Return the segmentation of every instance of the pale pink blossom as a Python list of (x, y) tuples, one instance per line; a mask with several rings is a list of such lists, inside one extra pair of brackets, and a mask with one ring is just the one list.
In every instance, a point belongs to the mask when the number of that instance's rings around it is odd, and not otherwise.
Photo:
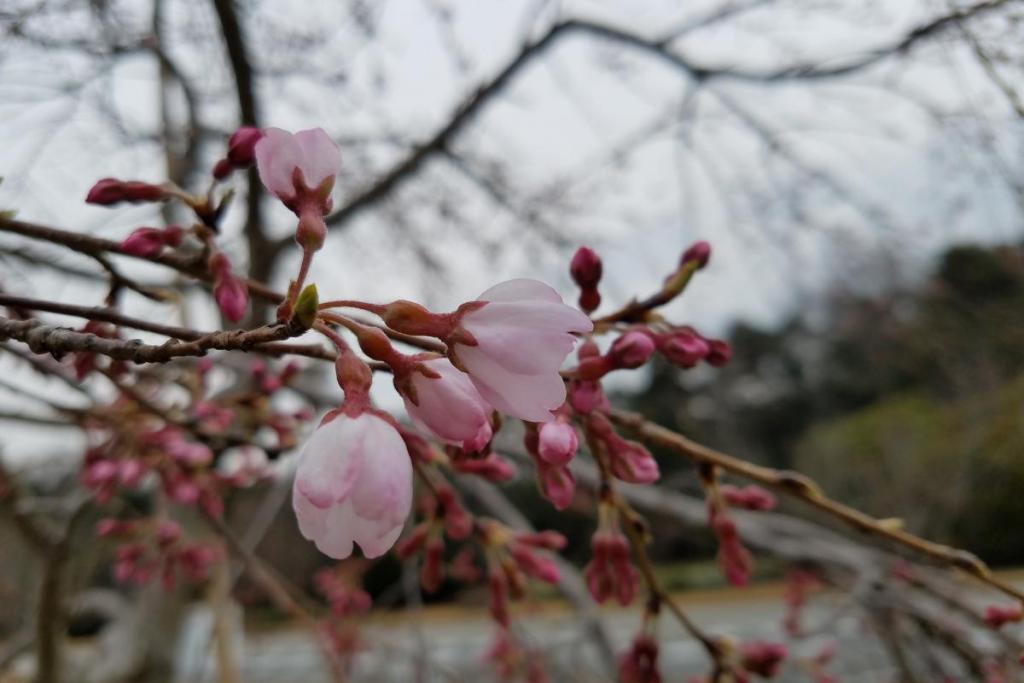
[(552, 419), (551, 411), (561, 406), (565, 399), (566, 390), (559, 371), (565, 358), (573, 349), (577, 338), (572, 334), (592, 331), (593, 324), (585, 314), (563, 303), (557, 292), (541, 282), (527, 279), (515, 279), (492, 287), (477, 299), (484, 304), (463, 313), (459, 328), (468, 335), (470, 341), (460, 343), (456, 336), (453, 353), (457, 361), (466, 371), (484, 399), (500, 411), (521, 419), (544, 423)]
[(341, 413), (325, 422), (314, 432), (301, 454), (293, 488), (293, 504), (301, 533), (327, 555), (337, 559), (349, 557), (356, 542), (366, 557), (377, 557), (389, 550), (396, 541), (409, 514), (412, 501), (412, 466), (406, 447), (398, 431), (382, 418), (368, 412), (352, 417)]
[(320, 128), (300, 131), (294, 134), (278, 128), (267, 128), (255, 145), (255, 156), (260, 179), (270, 192), (287, 204), (299, 199), (300, 195), (318, 189), (325, 184), (328, 194), (341, 164), (340, 151), (324, 130)]
[(406, 410), (415, 423), (431, 432), (443, 441), (460, 446), (470, 451), (478, 451), (491, 440), (492, 430), (489, 418), (493, 409), (482, 397), (467, 374), (458, 370), (445, 358), (437, 358), (421, 363), (428, 369), (439, 374), (438, 378), (430, 378), (414, 370), (408, 380), (411, 390), (398, 387), (405, 403)]

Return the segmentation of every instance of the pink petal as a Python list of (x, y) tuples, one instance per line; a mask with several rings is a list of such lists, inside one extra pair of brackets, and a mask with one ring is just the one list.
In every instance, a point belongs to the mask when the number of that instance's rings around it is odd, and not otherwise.
[(361, 445), (362, 459), (358, 482), (352, 493), (353, 508), (357, 516), (386, 523), (389, 530), (394, 525), (403, 523), (410, 513), (412, 498), (412, 469), (410, 457), (403, 440), (397, 430), (381, 418), (365, 413), (354, 420), (360, 423), (364, 438)]
[(556, 371), (534, 375), (517, 374), (502, 367), (478, 348), (456, 345), (456, 351), (459, 359), (470, 372), (471, 379), (482, 396), (499, 411), (518, 418), (535, 422), (547, 422), (553, 418), (551, 412), (565, 402), (566, 391), (563, 380)]
[(270, 192), (282, 199), (289, 199), (294, 197), (293, 171), (302, 163), (302, 149), (292, 134), (279, 128), (266, 128), (264, 137), (256, 143), (255, 153), (260, 179)]
[(338, 416), (316, 429), (303, 449), (296, 473), (294, 489), (313, 505), (320, 508), (327, 508), (344, 500), (350, 493), (357, 479), (361, 477), (364, 435), (357, 420), (343, 416)]
[(492, 301), (496, 302), (505, 301), (538, 300), (559, 303), (564, 302), (559, 294), (551, 287), (539, 281), (525, 278), (519, 278), (500, 283), (490, 288), (476, 298), (482, 301)]
[(337, 174), (341, 164), (340, 152), (337, 146), (322, 128), (316, 128), (297, 132), (294, 137), (297, 144), (301, 150), (301, 159), (298, 165), (302, 173), (307, 186), (311, 189), (318, 187), (324, 180)]

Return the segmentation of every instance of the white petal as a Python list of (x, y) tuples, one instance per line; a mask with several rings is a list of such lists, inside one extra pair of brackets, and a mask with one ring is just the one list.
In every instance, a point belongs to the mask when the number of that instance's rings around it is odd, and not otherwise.
[(303, 174), (304, 180), (311, 190), (315, 188), (328, 177), (334, 176), (338, 173), (341, 163), (340, 151), (337, 146), (324, 130), (320, 128), (301, 131), (295, 134), (295, 139), (301, 151), (301, 158), (299, 166)]
[(349, 494), (355, 482), (360, 476), (363, 433), (357, 421), (343, 415), (339, 415), (315, 430), (302, 451), (296, 473), (295, 486), (310, 503), (320, 507), (328, 507), (345, 499)]
[(266, 188), (282, 199), (294, 197), (293, 171), (301, 162), (302, 152), (293, 134), (278, 128), (268, 128), (264, 130), (264, 135), (255, 145), (255, 154), (260, 178)]
[(403, 523), (410, 513), (412, 498), (412, 468), (410, 458), (404, 442), (396, 429), (381, 418), (365, 413), (356, 419), (361, 423), (364, 436), (362, 444), (362, 464), (359, 478), (353, 490), (351, 497), (355, 513), (360, 517), (389, 522), (391, 525)]
[(484, 301), (504, 301), (541, 300), (562, 303), (562, 298), (554, 289), (542, 282), (533, 279), (519, 278), (500, 283), (483, 292), (477, 299)]
[(516, 374), (495, 363), (489, 356), (477, 348), (457, 344), (456, 351), (459, 359), (470, 372), (471, 379), (484, 398), (499, 411), (521, 419), (537, 422), (547, 422), (553, 417), (550, 411), (564, 404), (566, 393), (564, 382), (557, 371), (531, 375)]

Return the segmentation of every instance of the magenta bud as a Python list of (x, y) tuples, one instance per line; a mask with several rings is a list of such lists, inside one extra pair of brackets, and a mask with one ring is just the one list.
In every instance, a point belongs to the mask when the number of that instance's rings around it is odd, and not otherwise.
[(142, 182), (134, 181), (127, 181), (122, 184), (124, 191), (124, 197), (126, 201), (133, 202), (145, 202), (162, 201), (166, 196), (164, 189), (160, 186)]
[(181, 226), (175, 225), (169, 225), (163, 231), (163, 240), (165, 245), (171, 247), (179, 247), (184, 237), (184, 230)]
[(570, 273), (575, 283), (583, 289), (592, 289), (596, 287), (602, 277), (602, 261), (596, 252), (588, 247), (582, 246), (575, 253), (570, 264)]
[(706, 360), (709, 364), (715, 367), (720, 367), (728, 363), (732, 355), (731, 347), (728, 342), (721, 340), (711, 340), (709, 343), (709, 351), (707, 355)]
[(214, 287), (214, 296), (220, 310), (228, 320), (237, 323), (244, 317), (248, 303), (248, 289), (246, 284), (228, 272), (219, 277)]
[(125, 200), (125, 194), (122, 181), (112, 178), (105, 178), (100, 180), (92, 187), (88, 193), (85, 202), (100, 205), (111, 205)]
[(710, 354), (710, 346), (708, 342), (698, 335), (687, 330), (677, 330), (677, 331), (660, 336), (657, 343), (658, 349), (670, 362), (684, 368), (691, 368)]
[(161, 230), (149, 227), (142, 227), (133, 231), (122, 241), (120, 248), (124, 253), (141, 257), (151, 257), (156, 255), (164, 248), (165, 241)]
[(634, 329), (627, 332), (613, 342), (608, 355), (615, 368), (634, 369), (643, 365), (655, 351), (655, 342), (650, 335), (640, 330)]
[(214, 166), (212, 172), (213, 177), (217, 180), (222, 180), (229, 176), (234, 169), (235, 168), (229, 159), (225, 158), (221, 158)]
[(261, 129), (250, 126), (243, 126), (233, 133), (229, 139), (228, 146), (227, 159), (237, 168), (249, 167), (255, 160), (255, 145), (264, 135)]
[(709, 242), (701, 240), (695, 243), (688, 248), (683, 254), (681, 260), (682, 265), (692, 262), (696, 262), (698, 268), (704, 268), (707, 264), (710, 258), (711, 252), (711, 246)]

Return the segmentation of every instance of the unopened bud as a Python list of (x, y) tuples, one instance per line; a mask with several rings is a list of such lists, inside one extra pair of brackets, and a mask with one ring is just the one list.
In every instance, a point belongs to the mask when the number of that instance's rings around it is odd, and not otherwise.
[(228, 146), (227, 158), (236, 168), (244, 168), (252, 164), (255, 160), (255, 145), (264, 135), (262, 130), (256, 127), (248, 126), (243, 126), (233, 133), (229, 139)]
[(588, 247), (582, 246), (575, 253), (570, 264), (570, 273), (575, 283), (583, 289), (594, 289), (600, 281), (603, 269), (601, 260), (597, 253)]
[(627, 332), (614, 341), (608, 354), (613, 365), (618, 368), (631, 369), (637, 368), (645, 364), (655, 350), (655, 343), (650, 335), (642, 331), (633, 329)]
[(707, 264), (710, 258), (711, 252), (711, 246), (709, 242), (705, 241), (698, 241), (689, 247), (683, 254), (681, 260), (681, 266), (690, 263), (695, 263), (698, 269), (704, 268)]

